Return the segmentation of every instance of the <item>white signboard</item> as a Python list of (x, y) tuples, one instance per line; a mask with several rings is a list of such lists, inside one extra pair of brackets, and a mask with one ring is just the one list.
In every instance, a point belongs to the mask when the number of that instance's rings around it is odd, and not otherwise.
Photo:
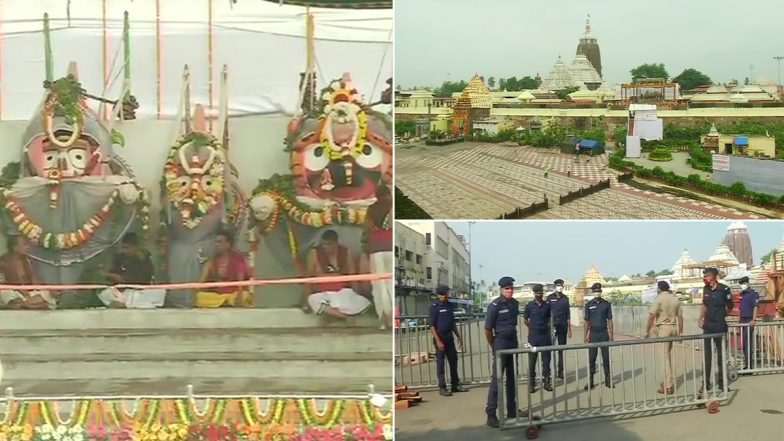
[(626, 158), (640, 158), (641, 154), (641, 148), (640, 137), (636, 136), (626, 136)]
[(724, 155), (714, 154), (712, 157), (712, 169), (715, 171), (730, 171), (730, 159), (728, 155)]

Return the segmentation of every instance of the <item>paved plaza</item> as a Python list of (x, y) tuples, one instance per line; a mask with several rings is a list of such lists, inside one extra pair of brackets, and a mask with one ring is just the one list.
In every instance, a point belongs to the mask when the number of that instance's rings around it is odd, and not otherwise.
[[(602, 418), (571, 423), (559, 423), (545, 426), (539, 436), (540, 440), (607, 441), (670, 441), (674, 438), (702, 440), (737, 439), (764, 441), (781, 439), (780, 427), (784, 424), (784, 403), (781, 399), (784, 373), (741, 377), (730, 385), (729, 400), (723, 403), (718, 414), (710, 415), (705, 408), (688, 405), (669, 410), (650, 410), (615, 418)], [(431, 389), (421, 392), (425, 402), (396, 412), (396, 439), (408, 441), (454, 441), (483, 439), (512, 440), (526, 439), (523, 429), (498, 430), (486, 427), (484, 409), (487, 397), (487, 380), (490, 375), (490, 352), (477, 323), (463, 323), (464, 352), (460, 354), (460, 376), (469, 385), (472, 377), (480, 383), (467, 386), (471, 391), (444, 398)], [(543, 394), (546, 405), (541, 407), (542, 396), (538, 390), (531, 398), (534, 412), (551, 416), (553, 412), (641, 402), (663, 404), (665, 399), (654, 392), (662, 379), (661, 358), (655, 354), (651, 345), (614, 347), (610, 356), (615, 390), (600, 386), (589, 393), (581, 389), (586, 382), (586, 351), (565, 351), (566, 382), (554, 382), (557, 404), (549, 399), (551, 392)], [(667, 399), (677, 402), (695, 394), (701, 382), (701, 353), (690, 344), (676, 344), (673, 350), (678, 395)], [(410, 385), (436, 384), (434, 361), (420, 365), (396, 367), (396, 383)], [(426, 331), (396, 332), (396, 354), (432, 350), (432, 341)], [(522, 380), (526, 377), (526, 357), (519, 357), (516, 368)], [(582, 328), (575, 326), (572, 342), (582, 341)], [(616, 333), (616, 341), (637, 339)], [(525, 397), (519, 404), (519, 408), (528, 408)], [(519, 393), (524, 393), (526, 383), (521, 380)], [(525, 341), (525, 329), (521, 333), (521, 341)]]
[[(505, 213), (548, 199), (550, 208), (531, 217), (533, 219), (759, 219), (761, 216), (710, 203), (668, 194), (642, 190), (617, 182), (618, 172), (609, 168), (607, 154), (591, 158), (582, 155), (577, 163), (573, 155), (542, 149), (496, 144), (465, 143), (457, 146), (442, 147), (409, 145), (396, 148), (396, 184), (406, 195), (434, 218), (445, 219), (494, 219)], [(612, 181), (610, 188), (559, 206), (557, 197), (606, 179)], [(551, 169), (548, 177), (543, 176), (546, 168)]]

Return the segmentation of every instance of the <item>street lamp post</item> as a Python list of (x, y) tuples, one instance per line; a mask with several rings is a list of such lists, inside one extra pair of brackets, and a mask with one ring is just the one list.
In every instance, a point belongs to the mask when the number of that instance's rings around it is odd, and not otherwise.
[(780, 94), (781, 84), (781, 61), (784, 60), (784, 56), (774, 56), (773, 59), (777, 61), (778, 67), (777, 86), (777, 92), (779, 92)]

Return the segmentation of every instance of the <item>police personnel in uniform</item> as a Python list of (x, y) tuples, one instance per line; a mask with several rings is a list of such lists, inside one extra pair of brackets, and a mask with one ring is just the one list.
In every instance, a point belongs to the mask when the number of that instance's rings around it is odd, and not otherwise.
[[(503, 277), (498, 282), (500, 289), (501, 295), (488, 305), (486, 314), (485, 331), (486, 339), (493, 352), (492, 379), (488, 393), (486, 410), (488, 426), (498, 428), (499, 423), (496, 413), (498, 405), (498, 373), (496, 367), (496, 350), (518, 348), (517, 325), (519, 313), (519, 302), (513, 298), (513, 289), (514, 279), (510, 277)], [(512, 418), (517, 417), (517, 413), (515, 382), (516, 378), (514, 373), (515, 357), (508, 355), (501, 355), (502, 372), (500, 374), (506, 373), (506, 391), (507, 417)]]
[[(444, 396), (450, 396), (455, 392), (464, 392), (468, 391), (460, 386), (457, 366), (458, 358), (454, 337), (455, 335), (461, 347), (463, 343), (457, 328), (454, 313), (454, 304), (450, 303), (448, 298), (449, 288), (440, 284), (436, 289), (437, 301), (431, 305), (429, 316), (430, 329), (436, 349), (437, 373), (440, 394)], [(451, 385), (451, 391), (447, 389), (445, 375), (445, 360), (449, 362)]]
[[(561, 278), (554, 281), (555, 288), (555, 292), (548, 295), (547, 301), (550, 306), (552, 322), (552, 327), (554, 331), (556, 340), (558, 345), (565, 345), (568, 338), (572, 338), (572, 332), (570, 316), (570, 306), (569, 299), (563, 294), (564, 282)], [(564, 376), (563, 351), (557, 351), (557, 365), (556, 380), (563, 380)]]
[[(551, 345), (551, 312), (549, 303), (544, 300), (543, 285), (539, 284), (535, 284), (532, 289), (535, 296), (535, 299), (526, 305), (523, 313), (525, 326), (528, 328), (528, 343), (535, 347)], [(547, 351), (542, 353), (542, 364), (543, 388), (548, 391), (552, 391), (551, 378), (551, 353)], [(529, 379), (529, 393), (536, 393), (536, 366), (539, 352), (529, 352), (528, 357)]]
[[(704, 334), (724, 333), (728, 331), (726, 316), (732, 310), (734, 305), (732, 300), (730, 288), (718, 282), (718, 268), (705, 268), (703, 272), (703, 279), (705, 286), (703, 292), (703, 303), (699, 325), (703, 330)], [(718, 382), (718, 390), (724, 390), (723, 377), (723, 357), (721, 345), (722, 341), (721, 337), (704, 339), (705, 380), (708, 392), (712, 389), (711, 379), (712, 365), (712, 353), (714, 346), (716, 351)]]
[[(595, 297), (585, 305), (585, 325), (584, 338), (585, 342), (590, 343), (613, 341), (613, 336), (614, 332), (612, 318), (612, 311), (610, 303), (605, 300), (601, 297), (602, 287), (600, 283), (594, 283), (591, 288)], [(590, 382), (584, 387), (584, 391), (595, 387), (594, 378), (596, 371), (596, 361), (598, 353), (598, 348), (592, 346), (589, 350)], [(603, 368), (605, 376), (605, 386), (609, 388), (614, 388), (610, 374), (610, 370), (609, 347), (601, 347)]]
[(754, 331), (759, 301), (759, 294), (749, 287), (749, 278), (744, 276), (739, 281), (741, 288), (741, 292), (739, 298), (739, 323), (748, 325), (740, 327), (741, 333), (741, 344), (743, 348), (745, 365), (746, 369), (751, 369), (754, 361)]

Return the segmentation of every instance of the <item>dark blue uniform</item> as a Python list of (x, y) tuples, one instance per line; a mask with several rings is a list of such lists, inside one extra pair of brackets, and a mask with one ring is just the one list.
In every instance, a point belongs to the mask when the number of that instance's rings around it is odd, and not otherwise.
[[(612, 311), (611, 304), (605, 300), (599, 297), (595, 297), (585, 305), (585, 318), (586, 324), (589, 328), (589, 343), (602, 342), (610, 341), (608, 329), (608, 320), (612, 320)], [(603, 368), (606, 382), (610, 379), (610, 368), (609, 347), (602, 347), (601, 349)], [(589, 348), (589, 366), (591, 377), (591, 382), (593, 385), (593, 376), (596, 372), (596, 361), (598, 354), (598, 348)]]
[[(739, 324), (749, 323), (754, 320), (754, 309), (758, 306), (759, 300), (759, 294), (750, 288), (741, 292), (739, 302), (740, 303)], [(745, 365), (747, 369), (752, 368), (752, 364), (754, 359), (753, 355), (754, 337), (754, 326), (741, 326), (741, 343), (743, 348), (744, 354)]]
[[(528, 343), (532, 346), (547, 346), (551, 345), (550, 330), (551, 310), (548, 302), (543, 300), (541, 304), (535, 300), (528, 303), (525, 308), (523, 314), (524, 318), (529, 320), (528, 339)], [(529, 362), (529, 384), (531, 387), (535, 384), (536, 372), (536, 365), (538, 357), (538, 352), (531, 352), (528, 354)], [(549, 378), (551, 373), (551, 352), (542, 352), (542, 361), (543, 365), (542, 374), (545, 379)]]
[[(732, 310), (734, 304), (731, 297), (731, 292), (729, 287), (723, 284), (719, 283), (715, 290), (706, 285), (703, 291), (703, 304), (706, 309), (703, 331), (704, 334), (721, 333), (726, 333), (728, 329), (726, 318), (728, 311)], [(709, 339), (704, 339), (704, 353), (706, 381), (709, 389), (711, 385), (712, 359), (713, 348), (715, 347), (716, 350), (718, 382), (719, 388), (723, 390), (723, 356), (721, 344), (722, 340), (719, 336), (718, 338)]]
[[(552, 293), (547, 297), (547, 301), (550, 306), (552, 318), (553, 329), (555, 333), (555, 337), (558, 345), (566, 345), (568, 334), (568, 324), (570, 320), (570, 306), (568, 297), (564, 295), (558, 295), (558, 293)], [(563, 351), (557, 351), (557, 377), (563, 378), (564, 367), (563, 364)]]
[(445, 359), (448, 361), (450, 369), (450, 378), (452, 387), (455, 388), (459, 385), (459, 379), (457, 365), (458, 356), (454, 338), (454, 333), (456, 329), (456, 323), (454, 315), (455, 306), (451, 303), (444, 303), (437, 301), (430, 306), (429, 321), (431, 327), (435, 329), (437, 334), (445, 346), (443, 351), (439, 351), (434, 337), (433, 342), (436, 347), (437, 373), (439, 388), (446, 389), (445, 368)]
[[(498, 405), (498, 388), (495, 350), (514, 349), (519, 347), (517, 332), (517, 326), (519, 314), (519, 302), (513, 298), (508, 300), (501, 296), (488, 305), (486, 316), (485, 329), (494, 332), (495, 336), (493, 347), (492, 381), (489, 390), (486, 411), (487, 415), (495, 415)], [(514, 366), (516, 361), (512, 355), (501, 356), (502, 376), (505, 371), (506, 378), (507, 416), (515, 417), (517, 413)]]

